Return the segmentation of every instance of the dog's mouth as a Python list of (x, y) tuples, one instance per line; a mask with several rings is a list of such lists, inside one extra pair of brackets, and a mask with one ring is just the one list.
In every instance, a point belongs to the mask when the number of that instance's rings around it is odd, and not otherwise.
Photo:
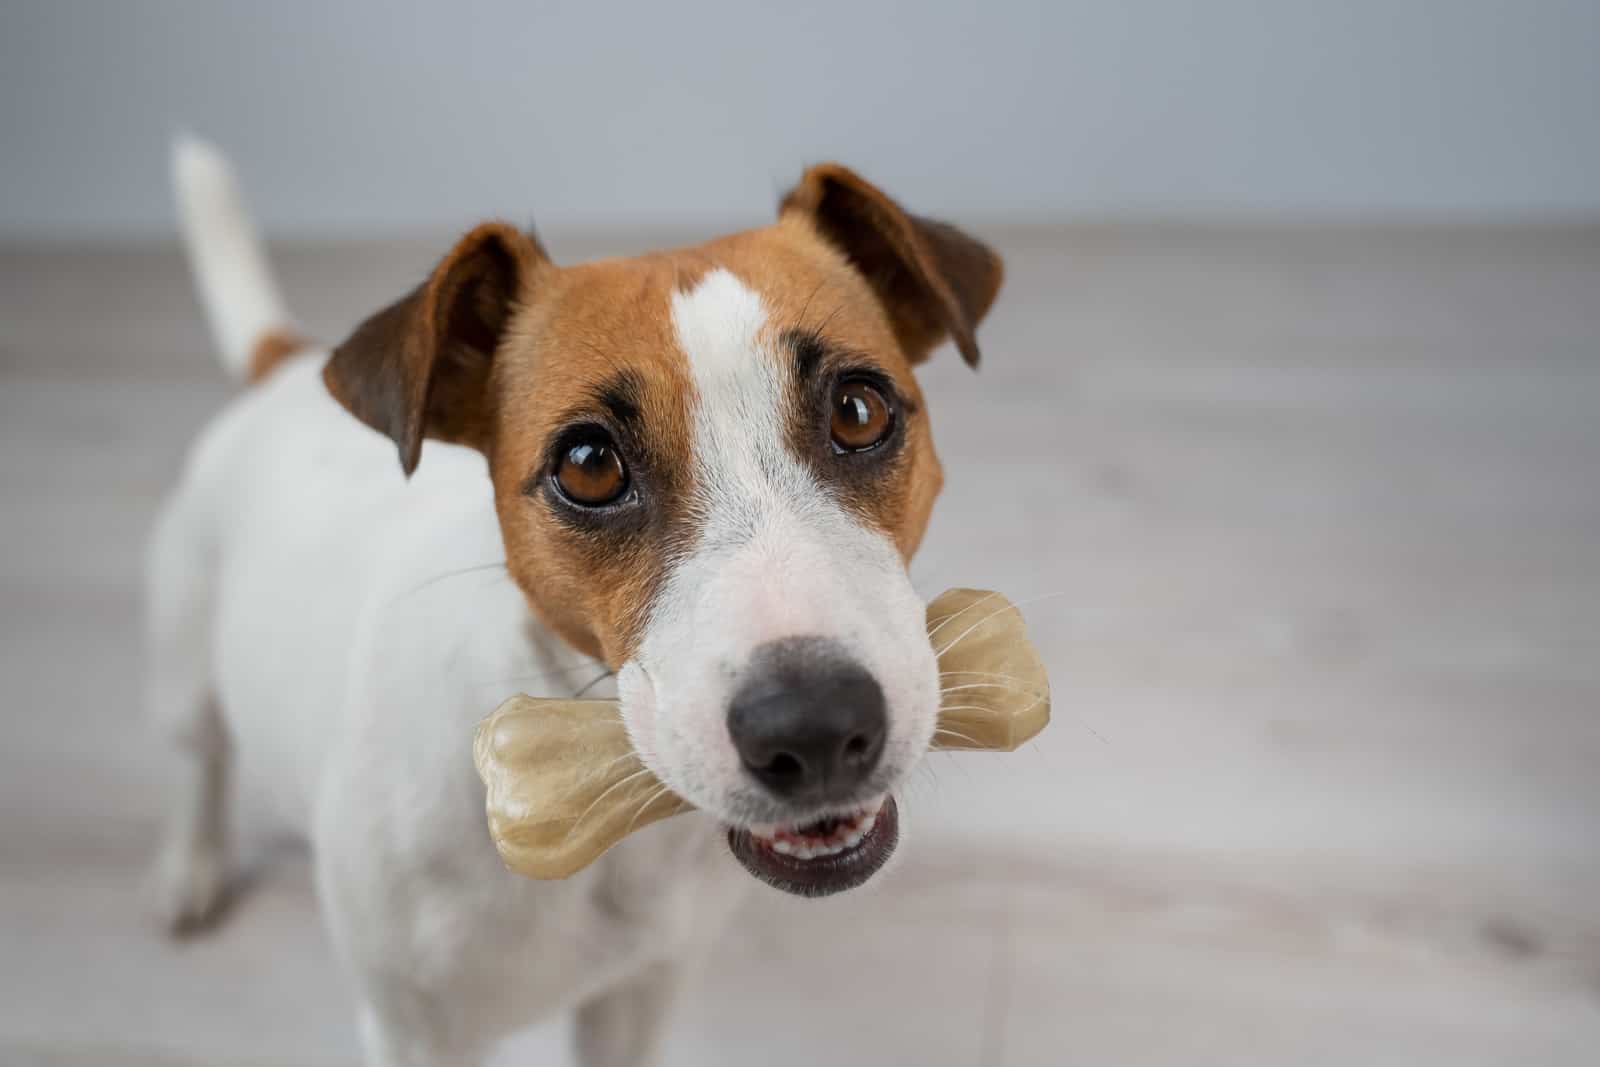
[(850, 890), (864, 883), (886, 864), (898, 842), (898, 812), (893, 796), (886, 795), (878, 801), (848, 814), (827, 816), (801, 826), (730, 828), (727, 835), (732, 853), (751, 874), (774, 887), (800, 896), (817, 897)]

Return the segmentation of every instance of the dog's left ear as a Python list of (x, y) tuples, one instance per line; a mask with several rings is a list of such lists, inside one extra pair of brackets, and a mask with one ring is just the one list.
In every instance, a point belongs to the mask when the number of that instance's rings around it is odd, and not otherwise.
[(487, 386), (493, 357), (523, 288), (548, 261), (536, 239), (506, 223), (490, 221), (467, 233), (434, 269), (426, 281), (404, 297), (368, 318), (334, 351), (323, 372), (330, 393), (358, 419), (394, 440), (407, 477), (417, 466), (424, 437), (487, 448), (494, 416)]
[(888, 314), (900, 344), (913, 363), (920, 362), (948, 335), (969, 365), (977, 367), (980, 355), (974, 331), (996, 296), (1003, 277), (1002, 261), (994, 251), (949, 224), (909, 214), (880, 190), (843, 165), (829, 163), (811, 167), (781, 202), (780, 213), (808, 215), (823, 238), (843, 252), (872, 286)]

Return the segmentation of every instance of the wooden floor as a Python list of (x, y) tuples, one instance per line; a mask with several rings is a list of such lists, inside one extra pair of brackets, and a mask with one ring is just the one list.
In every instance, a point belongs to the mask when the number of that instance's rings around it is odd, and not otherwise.
[[(998, 587), (1023, 600), (1052, 666), (1058, 716), (1045, 737), (1015, 757), (936, 756), (903, 797), (913, 828), (901, 866), (868, 891), (818, 905), (760, 895), (726, 941), (676, 1025), (670, 1064), (1167, 1065), (1590, 1065), (1600, 1062), (1600, 230), (1079, 229), (1004, 233), (1010, 284), (984, 334), (986, 366), (974, 376), (946, 353), (926, 375), (948, 485), (916, 575), (928, 594), (954, 583)], [(155, 828), (163, 761), (138, 721), (137, 564), (152, 508), (192, 433), (230, 392), (215, 368), (175, 249), (0, 250), (0, 1064), (129, 1066), (355, 1064), (349, 999), (332, 967), (299, 851), (257, 837), (251, 886), (228, 923), (208, 939), (169, 943), (142, 922), (136, 889)], [(291, 303), (328, 339), (417, 279), (437, 242), (279, 249)], [(565, 1063), (560, 1026), (523, 1038), (500, 1063)], [(639, 242), (557, 241), (566, 258)]]

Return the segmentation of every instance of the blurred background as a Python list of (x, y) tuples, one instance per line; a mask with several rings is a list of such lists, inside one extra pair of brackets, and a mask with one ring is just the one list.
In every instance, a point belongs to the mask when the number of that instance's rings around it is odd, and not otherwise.
[[(924, 374), (948, 483), (914, 574), (929, 596), (953, 583), (1002, 589), (1025, 604), (1057, 695), (1052, 729), (1015, 757), (934, 756), (902, 800), (912, 829), (899, 866), (867, 890), (816, 905), (758, 892), (676, 1019), (668, 1064), (1242, 1064), (1594, 1064), (1600, 1039), (1600, 8), (1584, 0), (1063, 0), (1047, 3), (464, 3), (0, 2), (0, 760), (0, 1064), (356, 1064), (352, 1009), (320, 927), (303, 855), (245, 800), (247, 891), (224, 925), (202, 939), (168, 941), (143, 918), (137, 893), (171, 767), (139, 721), (138, 577), (144, 533), (190, 438), (233, 392), (216, 365), (176, 242), (165, 154), (181, 128), (212, 138), (235, 159), (268, 236), (292, 308), (328, 342), (417, 281), (457, 231), (490, 214), (537, 223), (558, 261), (640, 250), (763, 223), (806, 162), (845, 160), (917, 211), (958, 222), (1003, 250), (1008, 284), (984, 328), (981, 374), (944, 352)], [(566, 1062), (559, 1023), (528, 1033), (497, 1062)]]

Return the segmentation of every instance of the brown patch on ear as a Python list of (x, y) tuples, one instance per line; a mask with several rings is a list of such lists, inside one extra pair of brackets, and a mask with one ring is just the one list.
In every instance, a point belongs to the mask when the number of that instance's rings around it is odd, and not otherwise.
[(977, 366), (980, 356), (974, 330), (997, 295), (1003, 276), (1002, 260), (992, 250), (949, 224), (909, 214), (878, 188), (840, 164), (830, 163), (810, 167), (781, 203), (780, 213), (808, 216), (822, 237), (845, 254), (873, 288), (889, 316), (898, 341), (912, 362), (921, 362), (947, 335), (955, 342), (967, 364)]
[(247, 368), (247, 381), (252, 384), (260, 382), (290, 357), (311, 347), (312, 342), (300, 334), (284, 329), (269, 329), (258, 338), (252, 349)]
[(492, 432), (493, 412), (487, 384), (496, 349), (524, 289), (547, 259), (535, 239), (508, 224), (490, 221), (472, 230), (440, 261), (427, 281), (393, 304), (368, 318), (333, 352), (323, 374), (330, 393), (358, 419), (390, 437), (397, 445), (402, 466), (409, 477), (417, 465), (424, 436), (486, 449)]

